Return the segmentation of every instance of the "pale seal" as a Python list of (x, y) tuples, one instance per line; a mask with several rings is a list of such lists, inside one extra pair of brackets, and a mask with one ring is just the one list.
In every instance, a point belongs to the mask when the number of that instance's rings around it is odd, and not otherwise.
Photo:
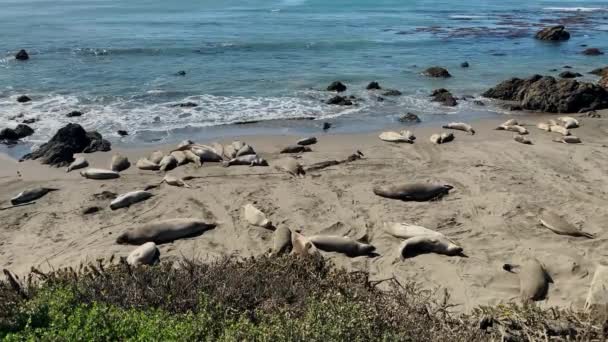
[(527, 257), (521, 265), (511, 265), (507, 264), (502, 267), (509, 272), (516, 273), (512, 271), (519, 267), (520, 291), (520, 296), (523, 302), (536, 301), (545, 299), (547, 295), (549, 287), (549, 283), (553, 282), (551, 278), (547, 273), (541, 263), (535, 258), (531, 257)]
[(549, 132), (551, 132), (551, 128), (549, 124), (547, 123), (538, 123), (536, 127), (542, 130)]
[(455, 137), (452, 133), (443, 133), (439, 134), (435, 134), (431, 135), (430, 140), (432, 143), (437, 144), (441, 144), (453, 141)]
[(296, 144), (299, 145), (305, 146), (312, 145), (317, 143), (317, 138), (315, 137), (309, 137), (305, 138), (298, 140)]
[(145, 158), (142, 158), (138, 160), (136, 164), (136, 167), (141, 170), (158, 170), (160, 169), (160, 165), (156, 164)]
[(387, 233), (395, 237), (404, 239), (408, 239), (413, 237), (422, 236), (433, 236), (446, 237), (442, 233), (420, 226), (410, 224), (393, 222), (384, 222), (384, 228)]
[(251, 204), (246, 204), (243, 208), (243, 214), (245, 219), (249, 224), (269, 229), (274, 229), (273, 225), (267, 218), (265, 214)]
[(315, 247), (326, 252), (335, 252), (344, 254), (350, 257), (355, 257), (359, 256), (370, 255), (375, 251), (375, 247), (369, 244), (362, 243), (347, 237), (332, 235), (314, 235), (309, 238)]
[(127, 157), (124, 156), (119, 154), (115, 154), (112, 158), (111, 162), (111, 166), (110, 168), (112, 171), (119, 172), (123, 171), (129, 168), (131, 165)]
[(211, 144), (211, 146), (214, 150), (219, 156), (223, 156), (224, 152), (224, 146), (217, 142), (215, 142)]
[(449, 193), (453, 186), (445, 184), (410, 183), (408, 184), (398, 185), (378, 186), (374, 187), (373, 191), (376, 195), (387, 198), (408, 201), (427, 201), (437, 199)]
[(442, 126), (442, 128), (447, 129), (451, 129), (464, 131), (469, 133), (472, 135), (476, 134), (474, 129), (473, 129), (471, 125), (465, 123), (459, 122), (453, 122)]
[(60, 189), (43, 187), (39, 187), (37, 188), (29, 189), (21, 192), (11, 199), (11, 204), (16, 205), (30, 202), (40, 198), (44, 196), (50, 192), (59, 190)]
[(201, 234), (216, 227), (216, 225), (208, 223), (204, 220), (200, 219), (184, 218), (172, 219), (155, 222), (151, 222), (138, 226), (123, 233), (115, 240), (119, 244), (134, 244), (139, 245), (148, 242), (154, 242), (160, 244), (174, 241), (183, 238), (193, 237)]
[(585, 304), (585, 310), (590, 311), (596, 310), (600, 310), (604, 313), (608, 304), (608, 266), (598, 265), (596, 269), (592, 280), (590, 286), (587, 296)]
[(557, 124), (553, 124), (549, 123), (549, 128), (551, 133), (552, 132), (558, 133), (564, 136), (568, 136), (571, 134), (568, 129), (562, 126)]
[(291, 239), (292, 244), (292, 248), (291, 255), (297, 255), (306, 257), (307, 256), (318, 255), (319, 253), (318, 249), (314, 245), (308, 238), (303, 235), (296, 232), (292, 232)]
[(516, 135), (513, 137), (514, 141), (524, 144), (528, 145), (532, 145), (532, 141), (526, 137), (521, 135)]
[(125, 207), (128, 207), (135, 203), (143, 201), (153, 196), (153, 194), (147, 191), (138, 190), (119, 195), (110, 203), (110, 209), (114, 210)]
[(185, 151), (173, 151), (169, 154), (174, 157), (177, 162), (177, 166), (186, 164), (191, 160), (189, 160), (184, 152)]
[(497, 126), (496, 130), (504, 130), (519, 133), (517, 134), (524, 135), (529, 134), (528, 130), (524, 127), (519, 125), (512, 125), (504, 126), (506, 125), (502, 125), (498, 127)]
[(539, 219), (542, 225), (557, 234), (562, 235), (567, 235), (577, 237), (584, 237), (592, 239), (595, 237), (592, 234), (582, 231), (556, 213), (550, 210), (545, 209), (541, 213)]
[(399, 133), (391, 131), (387, 131), (389, 132), (382, 132), (379, 136), (380, 139), (387, 142), (400, 143), (408, 143), (413, 144), (414, 140), (409, 137)]
[(308, 146), (294, 145), (290, 145), (280, 150), (280, 153), (284, 154), (289, 153), (297, 153), (310, 152), (312, 151), (311, 148), (307, 147)]
[(569, 136), (563, 136), (560, 138), (556, 138), (552, 140), (555, 142), (557, 142), (569, 144), (577, 144), (582, 143), (581, 139), (575, 136), (571, 135)]
[(169, 185), (179, 187), (191, 188), (191, 186), (184, 182), (184, 180), (180, 178), (170, 175), (166, 174), (161, 182), (163, 182)]
[(452, 241), (444, 237), (435, 235), (421, 235), (407, 239), (400, 244), (399, 251), (401, 259), (411, 258), (421, 254), (433, 253), (451, 256), (463, 255), (463, 249)]
[(304, 177), (305, 172), (302, 166), (298, 161), (293, 158), (285, 158), (277, 161), (273, 163), (274, 168), (280, 171), (286, 172), (290, 174), (295, 177)]
[(69, 165), (66, 172), (69, 172), (78, 169), (84, 168), (89, 166), (89, 164), (87, 160), (83, 157), (78, 157)]
[(224, 156), (229, 160), (234, 159), (236, 156), (237, 151), (233, 145), (231, 144), (224, 146)]
[(162, 159), (159, 164), (160, 168), (160, 171), (168, 171), (173, 169), (178, 166), (178, 163), (174, 156), (170, 155), (165, 155)]
[(159, 164), (162, 159), (165, 155), (162, 151), (157, 151), (159, 150), (152, 152), (148, 158), (151, 162), (155, 164)]
[(276, 256), (289, 253), (292, 247), (291, 237), (292, 233), (290, 229), (284, 226), (281, 226), (274, 231), (273, 236), (273, 245), (271, 255)]
[(256, 154), (254, 149), (250, 145), (246, 144), (244, 146), (239, 149), (236, 153), (236, 157), (238, 157), (248, 155), (254, 155)]
[(185, 156), (188, 161), (194, 163), (197, 167), (201, 167), (202, 166), (202, 162), (200, 157), (191, 151), (189, 150), (188, 150), (183, 151), (183, 152)]
[(560, 117), (557, 119), (561, 124), (564, 128), (569, 129), (574, 128), (578, 128), (579, 126), (579, 121), (574, 118), (565, 116), (567, 117)]
[(237, 157), (232, 159), (228, 161), (224, 161), (222, 165), (225, 167), (236, 165), (259, 166), (268, 166), (268, 162), (264, 159), (258, 156), (258, 155), (253, 154), (251, 155), (246, 155)]
[(90, 179), (102, 180), (119, 178), (120, 174), (117, 172), (109, 170), (94, 168), (90, 168), (80, 172), (81, 176)]
[(146, 265), (153, 265), (159, 262), (160, 252), (155, 243), (153, 242), (146, 242), (131, 252), (128, 256), (126, 260), (128, 264), (133, 266)]
[(508, 126), (519, 125), (519, 122), (515, 119), (510, 119), (508, 120), (501, 125), (502, 126)]

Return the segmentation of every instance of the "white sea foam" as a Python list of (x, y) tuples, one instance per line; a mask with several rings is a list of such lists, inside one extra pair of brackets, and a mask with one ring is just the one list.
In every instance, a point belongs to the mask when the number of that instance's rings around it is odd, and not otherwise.
[(466, 20), (471, 19), (481, 19), (486, 18), (485, 16), (473, 15), (450, 15), (449, 18), (454, 19)]

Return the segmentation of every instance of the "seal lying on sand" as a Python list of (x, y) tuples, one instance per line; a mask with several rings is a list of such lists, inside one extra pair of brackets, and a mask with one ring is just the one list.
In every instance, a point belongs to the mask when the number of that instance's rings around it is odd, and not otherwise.
[(555, 233), (561, 235), (567, 235), (577, 237), (584, 237), (592, 239), (595, 237), (592, 234), (582, 231), (569, 222), (564, 219), (556, 213), (552, 211), (548, 210), (543, 210), (540, 216), (540, 220), (541, 224)]
[(243, 207), (244, 211), (244, 217), (249, 224), (269, 229), (273, 229), (272, 223), (268, 220), (265, 214), (251, 204), (247, 204)]
[(318, 255), (319, 253), (318, 249), (314, 245), (308, 238), (303, 235), (296, 232), (292, 232), (291, 239), (292, 245), (292, 249), (291, 254), (294, 255), (305, 256)]
[(119, 154), (115, 154), (112, 158), (111, 163), (111, 170), (116, 172), (120, 172), (125, 170), (128, 169), (131, 165), (127, 157), (124, 156)]
[(236, 153), (236, 157), (248, 155), (252, 155), (256, 154), (254, 148), (247, 144), (244, 144)]
[(147, 242), (137, 248), (131, 252), (127, 258), (127, 263), (132, 266), (145, 265), (151, 265), (155, 264), (159, 262), (160, 254), (159, 250), (154, 242)]
[(556, 138), (552, 140), (555, 142), (557, 142), (569, 144), (577, 144), (582, 143), (581, 139), (575, 136), (571, 135), (569, 136), (564, 136), (560, 138)]
[(66, 172), (69, 172), (78, 169), (84, 168), (89, 166), (89, 164), (87, 160), (83, 157), (78, 157), (69, 165)]
[(586, 300), (585, 305), (585, 310), (591, 311), (597, 309), (605, 312), (606, 308), (608, 305), (608, 266), (598, 265), (594, 274)]
[(552, 132), (558, 133), (564, 136), (568, 136), (571, 134), (569, 130), (565, 127), (556, 123), (554, 120), (550, 120), (548, 124), (549, 126), (549, 131)]
[(81, 176), (90, 179), (102, 180), (119, 178), (120, 174), (117, 172), (109, 170), (93, 168), (88, 169), (80, 172)]
[(289, 153), (298, 153), (309, 152), (313, 151), (309, 147), (300, 145), (291, 145), (281, 149), (280, 153), (284, 154)]
[(228, 161), (221, 162), (224, 167), (236, 165), (259, 166), (268, 166), (268, 162), (264, 159), (255, 154), (245, 155), (234, 158)]
[(513, 137), (514, 141), (524, 144), (528, 145), (532, 145), (532, 141), (526, 137), (521, 135), (516, 135)]
[(149, 160), (145, 158), (142, 158), (138, 160), (136, 164), (136, 167), (141, 170), (154, 170), (152, 171), (158, 170), (160, 169), (160, 165), (152, 162)]
[(317, 143), (317, 138), (315, 137), (309, 137), (305, 138), (298, 140), (296, 144), (299, 145), (305, 146), (312, 145)]
[(463, 255), (463, 249), (450, 240), (444, 237), (435, 235), (420, 235), (422, 236), (417, 236), (407, 239), (400, 244), (399, 249), (401, 259), (410, 258), (421, 254), (432, 253), (441, 254), (451, 256)]
[(166, 174), (161, 182), (162, 183), (163, 182), (169, 185), (179, 187), (191, 188), (191, 186), (184, 182), (184, 180), (180, 178), (170, 175)]
[(413, 237), (422, 236), (431, 236), (446, 237), (442, 233), (420, 226), (409, 224), (393, 222), (384, 222), (384, 228), (387, 233), (395, 237), (404, 239), (408, 239)]
[(411, 184), (396, 185), (380, 186), (374, 187), (373, 191), (376, 195), (387, 198), (408, 201), (427, 201), (440, 198), (449, 193), (453, 186), (445, 184), (446, 185), (421, 183), (409, 183)]
[(441, 144), (453, 141), (455, 137), (452, 133), (443, 133), (439, 134), (435, 134), (431, 135), (430, 140), (432, 143), (437, 144)]
[(154, 195), (147, 191), (137, 190), (139, 191), (134, 191), (122, 194), (115, 198), (110, 204), (110, 209), (114, 210), (125, 207), (128, 207), (135, 203), (146, 200)]
[(178, 167), (180, 165), (182, 165), (186, 164), (190, 161), (186, 156), (184, 152), (185, 151), (174, 151), (169, 154), (172, 156), (176, 159)]
[(350, 238), (346, 237), (331, 235), (314, 235), (309, 238), (313, 245), (319, 249), (328, 252), (336, 252), (344, 254), (350, 257), (354, 257), (368, 255), (372, 254), (375, 250), (374, 246), (356, 241)]
[(173, 155), (166, 155), (168, 156), (164, 156), (159, 164), (160, 168), (159, 167), (160, 171), (165, 171), (163, 172), (169, 171), (177, 167), (178, 166), (178, 162), (177, 161)]
[(274, 168), (280, 171), (286, 172), (290, 174), (295, 177), (304, 177), (305, 172), (302, 166), (298, 161), (293, 158), (283, 158), (273, 163)]
[(189, 150), (191, 151), (196, 155), (199, 157), (201, 162), (219, 162), (223, 160), (222, 156), (219, 155), (215, 150), (210, 147), (193, 147)]
[(148, 242), (154, 242), (160, 244), (174, 241), (183, 238), (191, 237), (199, 235), (208, 230), (214, 229), (217, 225), (208, 223), (201, 219), (184, 218), (180, 218), (146, 223), (123, 233), (115, 240), (119, 244), (132, 244), (139, 245)]
[(153, 151), (147, 159), (153, 163), (155, 164), (159, 164), (163, 157), (165, 156), (163, 152), (161, 151)]
[(553, 283), (552, 279), (546, 272), (544, 268), (536, 258), (531, 257), (527, 257), (520, 266), (516, 265), (505, 264), (503, 268), (508, 271), (514, 273), (515, 269), (520, 268), (518, 273), (520, 281), (520, 296), (523, 302), (536, 301), (545, 299), (548, 292), (549, 283)]
[(464, 131), (469, 133), (472, 135), (476, 134), (474, 129), (473, 129), (471, 125), (465, 123), (459, 122), (452, 122), (442, 126), (442, 128), (447, 129), (451, 129)]
[(188, 161), (194, 163), (197, 167), (201, 167), (202, 165), (201, 158), (197, 155), (193, 153), (193, 152), (189, 150), (184, 150), (186, 151), (181, 151), (185, 154), (184, 155)]
[(340, 160), (330, 160), (318, 162), (305, 167), (303, 170), (307, 172), (312, 171), (317, 171), (329, 167), (333, 166), (352, 162), (363, 158), (364, 154), (360, 151), (356, 151), (356, 153), (350, 154), (347, 158)]
[(21, 192), (11, 199), (11, 204), (16, 205), (30, 202), (40, 198), (44, 196), (50, 192), (60, 190), (55, 188), (38, 187), (33, 189), (26, 190)]
[(289, 253), (292, 248), (292, 243), (291, 239), (292, 233), (290, 229), (284, 226), (281, 226), (275, 230), (273, 234), (273, 245), (271, 255), (276, 256), (283, 254)]
[(387, 131), (389, 132), (382, 132), (379, 136), (380, 139), (387, 142), (400, 143), (408, 143), (413, 144), (415, 140), (411, 139), (411, 135), (407, 136), (403, 134), (391, 131)]
[(579, 122), (575, 118), (569, 117), (565, 116), (567, 117), (560, 117), (556, 120), (562, 124), (560, 125), (567, 129), (576, 128), (580, 127), (579, 126)]
[(525, 135), (529, 133), (527, 129), (525, 127), (517, 125), (507, 125), (502, 125), (496, 128), (496, 130), (503, 130), (515, 132), (521, 135)]

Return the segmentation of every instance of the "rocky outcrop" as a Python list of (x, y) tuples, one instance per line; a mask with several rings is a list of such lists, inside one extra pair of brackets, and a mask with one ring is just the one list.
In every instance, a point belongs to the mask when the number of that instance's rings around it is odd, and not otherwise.
[(112, 145), (106, 140), (102, 138), (101, 134), (94, 132), (86, 132), (80, 125), (71, 123), (58, 130), (54, 136), (48, 142), (44, 144), (37, 150), (24, 156), (23, 159), (39, 159), (43, 164), (47, 164), (59, 167), (66, 166), (74, 160), (73, 154), (78, 153), (88, 153), (98, 151), (109, 151)]
[(423, 72), (423, 75), (430, 77), (441, 78), (448, 78), (453, 76), (448, 72), (448, 70), (447, 69), (440, 67), (430, 67)]
[(398, 120), (403, 123), (420, 123), (421, 121), (421, 120), (416, 114), (410, 113), (409, 112), (405, 114), (400, 116)]
[(384, 96), (398, 96), (403, 95), (401, 94), (403, 93), (398, 90), (392, 89), (388, 89), (381, 94)]
[(337, 95), (326, 101), (325, 103), (331, 105), (336, 105), (349, 106), (353, 105), (353, 103), (349, 98)]
[(31, 135), (35, 132), (33, 129), (27, 125), (23, 124), (19, 124), (13, 129), (9, 128), (5, 128), (0, 131), (0, 140), (12, 140), (10, 141), (18, 140)]
[(175, 107), (179, 107), (186, 108), (197, 107), (198, 105), (198, 104), (193, 102), (187, 101), (189, 102), (173, 104), (170, 106)]
[(570, 32), (566, 31), (564, 25), (557, 25), (559, 26), (548, 27), (543, 29), (536, 33), (535, 38), (540, 40), (553, 41), (564, 41), (570, 39)]
[(381, 88), (378, 82), (373, 81), (368, 84), (366, 88), (368, 90), (380, 90)]
[(118, 130), (117, 133), (118, 135), (123, 136), (123, 137), (128, 135), (128, 132), (125, 130)]
[(597, 68), (595, 69), (588, 73), (599, 76), (603, 76), (608, 75), (608, 65), (607, 67), (599, 68)]
[(595, 56), (602, 55), (605, 53), (600, 50), (601, 49), (595, 48), (586, 48), (582, 53), (582, 54), (590, 56)]
[(22, 95), (17, 98), (17, 102), (22, 103), (30, 102), (31, 100), (31, 98), (25, 95)]
[(334, 81), (327, 87), (327, 91), (330, 91), (343, 92), (347, 90), (347, 88), (344, 84), (339, 81)]
[(485, 92), (483, 96), (495, 99), (517, 102), (523, 109), (555, 113), (569, 113), (584, 112), (592, 110), (608, 108), (608, 91), (596, 84), (581, 82), (571, 79), (565, 79), (557, 80), (550, 76), (535, 75), (528, 79), (524, 79), (514, 78), (503, 82)]
[(603, 76), (598, 83), (600, 86), (606, 89), (608, 89), (608, 74), (607, 74)]
[(565, 71), (561, 73), (558, 75), (562, 78), (575, 78), (583, 76), (579, 73), (569, 71)]
[(73, 111), (65, 115), (68, 117), (77, 117), (82, 116), (82, 112), (78, 111)]
[(29, 59), (29, 56), (26, 50), (22, 49), (15, 55), (15, 59), (18, 60), (24, 61)]
[(433, 97), (432, 101), (436, 102), (440, 102), (442, 105), (446, 106), (450, 106), (452, 107), (458, 105), (457, 101), (449, 91), (443, 88), (439, 89), (437, 89), (432, 92), (431, 97)]
[(470, 66), (468, 62), (466, 61), (460, 64), (462, 65), (459, 65), (463, 68), (468, 68)]

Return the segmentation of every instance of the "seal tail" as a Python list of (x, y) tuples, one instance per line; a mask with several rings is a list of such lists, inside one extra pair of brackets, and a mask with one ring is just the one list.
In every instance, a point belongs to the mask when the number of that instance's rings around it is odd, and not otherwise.
[(595, 237), (594, 235), (590, 233), (580, 231), (580, 236), (585, 237), (590, 239), (594, 239)]

